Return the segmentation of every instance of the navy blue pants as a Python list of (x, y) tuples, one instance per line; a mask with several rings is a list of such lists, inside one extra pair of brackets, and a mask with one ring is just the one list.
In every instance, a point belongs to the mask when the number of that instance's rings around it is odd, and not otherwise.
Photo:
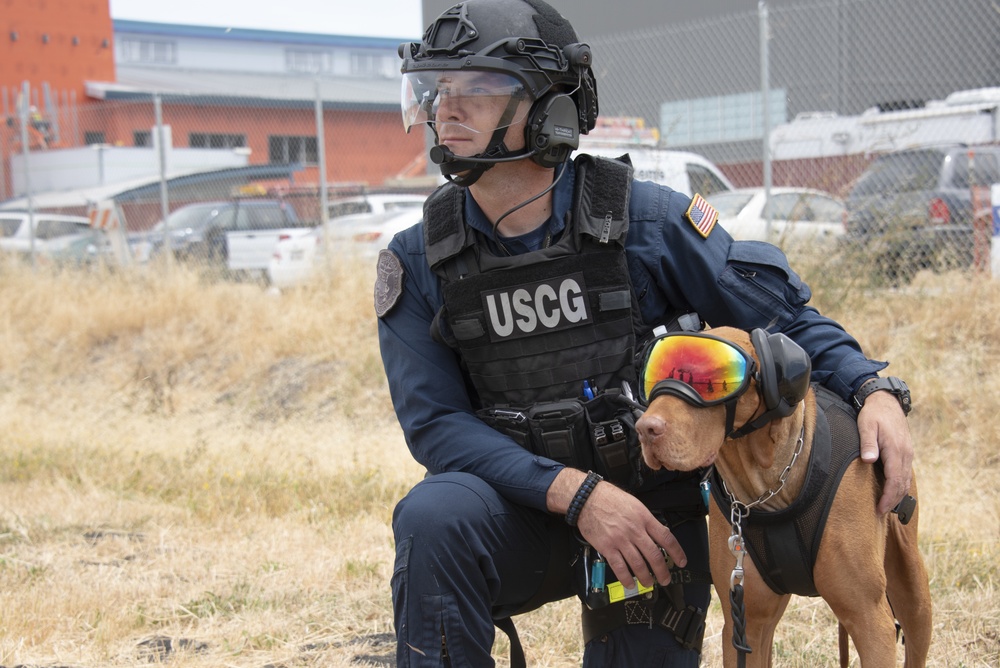
[[(397, 552), (391, 584), (397, 640), (397, 667), (420, 666), (486, 667), (495, 665), (490, 653), (495, 637), (494, 621), (524, 609), (533, 600), (550, 568), (555, 569), (547, 589), (553, 591), (550, 602), (575, 595), (571, 564), (579, 546), (569, 527), (546, 513), (510, 503), (484, 481), (470, 474), (448, 473), (424, 478), (396, 506), (392, 520)], [(661, 628), (630, 624), (586, 644), (583, 667), (697, 667), (699, 658), (697, 652), (682, 649), (672, 635)], [(687, 554), (690, 568), (707, 568), (707, 537), (703, 519), (670, 527)], [(707, 611), (710, 596), (709, 585), (685, 585), (685, 600)], [(447, 649), (447, 662), (442, 656), (442, 636)], [(526, 642), (525, 651), (530, 665), (531, 646)]]

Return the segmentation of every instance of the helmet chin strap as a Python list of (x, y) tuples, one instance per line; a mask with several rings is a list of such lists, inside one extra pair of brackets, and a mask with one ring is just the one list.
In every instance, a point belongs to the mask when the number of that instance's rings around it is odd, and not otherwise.
[(442, 175), (450, 182), (461, 187), (469, 187), (478, 181), (484, 173), (493, 167), (499, 161), (512, 157), (509, 150), (504, 143), (507, 127), (496, 129), (486, 150), (470, 159), (455, 155), (446, 149), (442, 152), (443, 160), (439, 165)]
[[(468, 187), (476, 183), (486, 171), (499, 162), (507, 162), (525, 158), (534, 154), (526, 148), (518, 153), (511, 153), (504, 143), (508, 127), (520, 101), (512, 95), (493, 133), (489, 143), (483, 152), (470, 157), (457, 156), (445, 147), (437, 143), (431, 150), (432, 161), (439, 164), (442, 175), (450, 182), (461, 187)], [(436, 124), (432, 124), (436, 143), (438, 139)]]

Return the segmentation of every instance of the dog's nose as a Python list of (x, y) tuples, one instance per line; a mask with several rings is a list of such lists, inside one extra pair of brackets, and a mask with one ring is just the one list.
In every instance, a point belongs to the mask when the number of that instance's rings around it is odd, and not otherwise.
[(641, 443), (651, 443), (661, 436), (665, 433), (666, 425), (663, 419), (646, 411), (639, 419), (636, 424), (636, 427)]

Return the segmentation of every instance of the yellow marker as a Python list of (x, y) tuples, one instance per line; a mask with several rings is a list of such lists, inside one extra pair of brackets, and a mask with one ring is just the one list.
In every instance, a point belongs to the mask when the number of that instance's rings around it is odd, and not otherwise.
[(608, 584), (607, 588), (609, 596), (609, 602), (612, 603), (643, 594), (649, 593), (653, 591), (653, 586), (648, 587), (644, 586), (636, 579), (635, 582), (635, 587), (626, 587), (620, 582), (613, 582)]

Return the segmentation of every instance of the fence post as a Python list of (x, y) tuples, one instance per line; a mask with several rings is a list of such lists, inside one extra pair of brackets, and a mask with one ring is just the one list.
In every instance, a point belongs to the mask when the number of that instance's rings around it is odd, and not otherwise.
[(315, 83), (315, 120), (316, 124), (318, 161), (320, 188), (319, 192), (320, 200), (320, 221), (324, 228), (328, 220), (327, 169), (325, 147), (325, 129), (320, 80), (317, 76)]
[(771, 157), (769, 144), (770, 134), (769, 71), (769, 26), (767, 5), (764, 0), (760, 0), (758, 4), (760, 44), (761, 96), (763, 142), (762, 149), (763, 184), (764, 188), (765, 234), (766, 238), (770, 240), (772, 227), (772, 215), (770, 203), (771, 199), (772, 171)]
[(331, 259), (330, 236), (328, 226), (329, 217), (327, 183), (327, 171), (325, 145), (325, 131), (320, 80), (318, 74), (315, 83), (315, 111), (317, 139), (317, 155), (319, 174), (320, 234), (320, 238), (322, 245), (324, 262), (327, 266)]
[(991, 273), (993, 277), (1000, 278), (1000, 183), (992, 184), (990, 188), (991, 192), (992, 228), (991, 247)]
[(168, 268), (172, 265), (173, 255), (170, 232), (167, 226), (167, 220), (169, 213), (169, 202), (168, 197), (165, 134), (163, 129), (162, 106), (161, 96), (158, 92), (153, 95), (154, 107), (154, 113), (157, 138), (160, 184), (161, 219), (164, 223), (163, 232), (163, 244), (166, 260), (166, 264)]
[(34, 208), (30, 175), (30, 144), (28, 127), (29, 119), (30, 95), (30, 84), (26, 79), (22, 85), (21, 102), (19, 112), (22, 149), (24, 160), (24, 178), (29, 228), (30, 259), (33, 270), (36, 265), (36, 247), (35, 240), (36, 234), (35, 225)]
[[(8, 198), (7, 183), (7, 165), (10, 158), (12, 157), (8, 150), (7, 140), (8, 132), (0, 132), (0, 201), (4, 201)], [(2, 99), (2, 111), (5, 122), (10, 113), (8, 99), (8, 90), (6, 86), (0, 87), (0, 99)]]
[(977, 172), (975, 168), (975, 151), (971, 148), (968, 153), (970, 178), (972, 226), (973, 234), (973, 268), (978, 273), (990, 274), (990, 257), (992, 218), (990, 184), (977, 184)]
[(991, 192), (989, 186), (975, 186), (973, 190), (973, 205), (974, 267), (977, 272), (989, 275), (991, 271), (992, 216), (991, 201)]

